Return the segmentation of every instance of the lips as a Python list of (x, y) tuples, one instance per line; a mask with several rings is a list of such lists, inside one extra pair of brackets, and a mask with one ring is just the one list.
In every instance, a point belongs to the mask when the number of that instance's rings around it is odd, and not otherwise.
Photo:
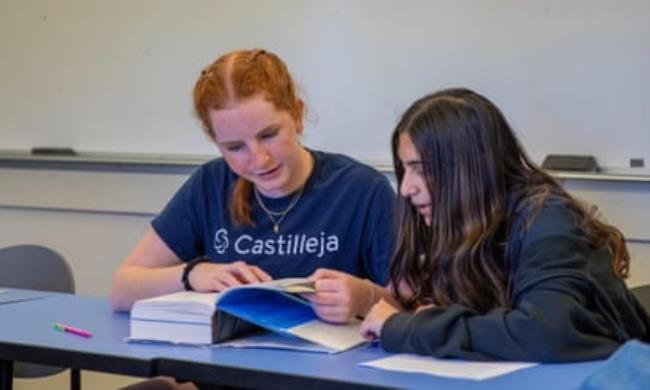
[(277, 166), (268, 170), (254, 174), (257, 176), (263, 179), (267, 179), (273, 177), (274, 177), (274, 175), (280, 171), (281, 165), (277, 165)]
[(430, 212), (430, 205), (428, 204), (424, 204), (420, 205), (414, 205), (414, 206), (418, 211), (420, 213), (424, 216), (428, 216)]

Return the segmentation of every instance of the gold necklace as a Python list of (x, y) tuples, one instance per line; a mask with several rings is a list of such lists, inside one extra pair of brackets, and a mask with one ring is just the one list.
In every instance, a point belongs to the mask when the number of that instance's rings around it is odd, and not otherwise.
[(274, 224), (273, 229), (274, 233), (278, 234), (279, 232), (280, 224), (284, 219), (289, 212), (297, 203), (301, 197), (304, 190), (304, 184), (297, 193), (293, 197), (286, 208), (279, 212), (270, 210), (264, 203), (259, 193), (258, 189), (254, 187), (255, 196), (262, 210), (266, 213), (268, 217)]

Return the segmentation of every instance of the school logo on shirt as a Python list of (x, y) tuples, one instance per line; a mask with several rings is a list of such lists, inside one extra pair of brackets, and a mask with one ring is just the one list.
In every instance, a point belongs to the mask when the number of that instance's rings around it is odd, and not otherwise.
[[(324, 231), (316, 235), (298, 234), (279, 235), (272, 238), (263, 239), (255, 238), (248, 234), (243, 234), (233, 240), (233, 249), (239, 255), (246, 255), (250, 254), (257, 255), (300, 255), (311, 254), (317, 257), (321, 257), (328, 253), (338, 252), (339, 246), (339, 238), (335, 235), (327, 235)], [(224, 227), (215, 232), (214, 247), (215, 251), (219, 254), (224, 254), (229, 246), (229, 237), (228, 232)]]
[(219, 254), (224, 254), (229, 246), (228, 231), (224, 228), (220, 228), (222, 229), (217, 230), (215, 234), (214, 243), (214, 247), (215, 251)]

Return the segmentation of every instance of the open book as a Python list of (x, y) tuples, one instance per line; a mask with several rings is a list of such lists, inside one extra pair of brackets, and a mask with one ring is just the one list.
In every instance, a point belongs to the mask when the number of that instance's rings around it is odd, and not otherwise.
[[(130, 340), (155, 341), (190, 344), (211, 344), (231, 341), (233, 347), (256, 346), (254, 336), (245, 343), (246, 337), (240, 343), (232, 340), (251, 334), (255, 329), (264, 328), (289, 337), (284, 344), (281, 337), (273, 347), (326, 352), (330, 353), (339, 352), (356, 346), (364, 342), (359, 330), (360, 322), (356, 321), (343, 325), (327, 323), (319, 319), (308, 302), (296, 294), (314, 292), (313, 284), (303, 278), (287, 278), (269, 282), (232, 287), (219, 293), (180, 292), (136, 301), (131, 309), (130, 330)], [(303, 340), (313, 344), (314, 348), (305, 348)], [(259, 346), (268, 346), (271, 344), (263, 343)]]

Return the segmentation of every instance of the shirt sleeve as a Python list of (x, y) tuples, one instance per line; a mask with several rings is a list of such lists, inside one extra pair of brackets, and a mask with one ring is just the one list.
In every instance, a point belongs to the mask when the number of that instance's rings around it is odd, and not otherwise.
[(200, 216), (201, 202), (203, 198), (202, 168), (191, 174), (189, 179), (180, 187), (159, 215), (152, 220), (151, 226), (170, 249), (184, 262), (205, 254), (201, 234), (202, 230)]
[[(623, 282), (614, 275), (611, 267), (609, 250), (592, 248), (575, 227), (573, 214), (563, 206), (545, 207), (520, 242), (509, 241), (511, 257), (512, 308), (496, 308), (484, 314), (480, 314), (465, 306), (453, 305), (447, 308), (429, 308), (414, 314), (400, 313), (389, 318), (382, 329), (381, 340), (387, 351), (416, 353), (444, 357), (458, 357), (476, 360), (499, 359), (548, 362), (587, 360), (607, 357), (623, 342), (631, 336), (625, 326), (626, 321), (635, 321), (647, 337), (647, 328), (643, 331), (643, 320), (633, 308), (633, 302), (628, 301)], [(612, 299), (611, 291), (622, 292), (616, 299)], [(614, 301), (625, 307), (615, 307)]]

